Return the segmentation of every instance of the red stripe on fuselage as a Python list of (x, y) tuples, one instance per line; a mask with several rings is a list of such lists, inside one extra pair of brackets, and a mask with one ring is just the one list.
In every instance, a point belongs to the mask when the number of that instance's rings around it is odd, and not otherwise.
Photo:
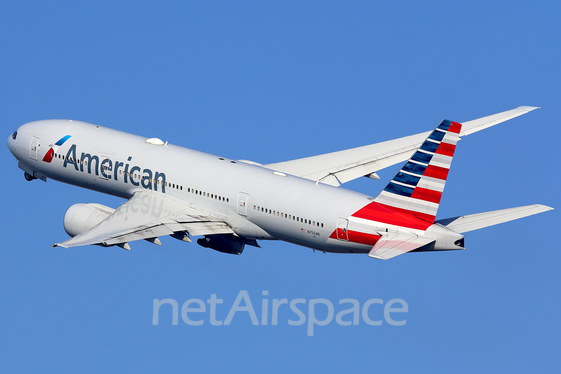
[(349, 229), (348, 233), (349, 241), (355, 243), (369, 245), (375, 245), (378, 240), (379, 240), (381, 236), (372, 234), (364, 233), (356, 231), (350, 231)]
[(425, 201), (433, 202), (438, 204), (440, 201), (442, 194), (442, 192), (437, 191), (423, 188), (419, 187), (416, 187), (411, 196), (411, 198), (419, 199)]
[(454, 154), (454, 150), (455, 152), (456, 145), (448, 143), (442, 142), (441, 142), (435, 153), (443, 155), (452, 157)]
[[(348, 237), (348, 241), (354, 243), (374, 246), (381, 236), (379, 235), (365, 233), (356, 231), (349, 230), (347, 231)], [(337, 229), (328, 237), (331, 239), (339, 239), (337, 233)]]
[(372, 202), (361, 209), (352, 215), (354, 217), (399, 226), (415, 229), (426, 230), (434, 221), (435, 217), (431, 215), (385, 205), (377, 202)]

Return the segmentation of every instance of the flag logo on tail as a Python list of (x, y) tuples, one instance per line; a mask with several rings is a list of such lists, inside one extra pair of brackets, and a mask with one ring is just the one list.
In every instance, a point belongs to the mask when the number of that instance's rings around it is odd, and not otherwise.
[(424, 230), (434, 222), (454, 153), (461, 129), (461, 123), (444, 120), (428, 137), (373, 202), (355, 213), (354, 217), (361, 218), (413, 228)]

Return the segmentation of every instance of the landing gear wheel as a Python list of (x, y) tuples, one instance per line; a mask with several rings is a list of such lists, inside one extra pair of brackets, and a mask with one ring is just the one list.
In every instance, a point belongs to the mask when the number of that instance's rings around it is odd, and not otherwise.
[(36, 179), (36, 178), (26, 172), (24, 172), (24, 176), (27, 181), (31, 181), (35, 179)]

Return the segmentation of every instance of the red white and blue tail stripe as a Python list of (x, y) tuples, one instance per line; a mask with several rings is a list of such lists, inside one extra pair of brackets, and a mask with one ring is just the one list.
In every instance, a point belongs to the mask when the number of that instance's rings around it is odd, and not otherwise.
[(430, 135), (390, 182), (374, 201), (380, 204), (408, 212), (423, 220), (433, 223), (436, 215), (451, 164), (457, 142), (460, 138), (461, 124), (452, 121), (444, 120)]
[(435, 222), (437, 212), (456, 146), (462, 126), (460, 123), (444, 120), (429, 136), (378, 196), (372, 202), (353, 214), (350, 220), (364, 221), (424, 231)]

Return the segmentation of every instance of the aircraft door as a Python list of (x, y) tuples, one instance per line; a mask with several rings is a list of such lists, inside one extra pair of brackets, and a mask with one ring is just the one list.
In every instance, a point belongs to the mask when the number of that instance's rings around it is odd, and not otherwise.
[(337, 239), (345, 241), (348, 241), (348, 220), (343, 218), (338, 218), (337, 223)]
[(34, 160), (37, 160), (37, 156), (39, 145), (39, 138), (33, 136), (31, 140), (30, 149), (30, 158)]
[(238, 196), (238, 201), (237, 210), (238, 214), (243, 216), (247, 216), (247, 207), (249, 195), (245, 193), (240, 192)]

